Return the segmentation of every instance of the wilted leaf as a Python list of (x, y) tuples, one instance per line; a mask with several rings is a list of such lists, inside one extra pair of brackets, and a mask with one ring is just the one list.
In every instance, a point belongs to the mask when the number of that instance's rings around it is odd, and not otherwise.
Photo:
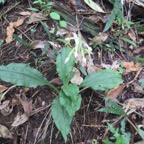
[(6, 106), (6, 107), (1, 110), (1, 112), (4, 116), (8, 116), (10, 113), (11, 115), (11, 113), (13, 110), (13, 105), (11, 103)]
[(89, 42), (93, 44), (93, 43), (97, 43), (98, 44), (102, 42), (106, 41), (107, 37), (108, 39), (108, 34), (104, 33), (100, 33), (102, 34), (99, 34), (99, 36), (96, 36)]
[(86, 77), (80, 86), (81, 87), (89, 87), (95, 90), (108, 90), (113, 88), (117, 86), (123, 82), (122, 78), (120, 73), (109, 69), (105, 69), (107, 70), (103, 70), (87, 75)]
[(42, 20), (47, 20), (47, 18), (41, 13), (37, 13), (33, 12), (30, 16), (28, 21), (26, 22), (29, 24), (30, 24), (41, 21)]
[(144, 106), (144, 99), (142, 98), (131, 98), (127, 100), (124, 102), (125, 107), (129, 109), (136, 109), (143, 108)]
[(58, 85), (62, 85), (62, 82), (59, 77), (57, 78), (55, 78), (50, 81), (50, 83), (56, 85), (54, 84)]
[(84, 0), (86, 4), (94, 10), (98, 12), (105, 13), (101, 7), (94, 2), (92, 1), (94, 0)]
[(63, 106), (60, 105), (60, 102), (58, 97), (54, 99), (52, 106), (52, 116), (55, 123), (58, 129), (61, 133), (66, 143), (68, 132), (69, 134), (71, 122), (72, 121), (72, 117), (69, 116), (69, 115)]
[(17, 27), (23, 24), (24, 20), (25, 19), (19, 19), (15, 22), (11, 22), (7, 28), (6, 31), (7, 38), (5, 39), (6, 43), (7, 43), (11, 42), (13, 38), (13, 34), (15, 30), (14, 27)]
[(122, 94), (122, 91), (124, 87), (124, 84), (122, 84), (112, 89), (107, 93), (106, 97), (112, 100), (116, 99), (116, 98)]
[(79, 85), (82, 83), (83, 79), (80, 75), (80, 73), (78, 69), (74, 67), (73, 69), (74, 75), (74, 76), (71, 80), (70, 79), (71, 83)]
[(31, 115), (32, 109), (32, 100), (28, 100), (26, 96), (23, 94), (21, 94), (17, 96), (19, 100), (23, 107), (25, 114), (29, 117)]
[(5, 107), (9, 105), (10, 101), (11, 100), (7, 100), (3, 101), (0, 105), (0, 110), (4, 109)]
[(138, 62), (135, 66), (134, 62), (123, 62), (124, 68), (126, 68), (126, 72), (128, 72), (139, 71), (141, 68), (140, 64)]
[(133, 51), (135, 54), (139, 54), (140, 52), (144, 51), (144, 47), (141, 47), (137, 48)]
[(14, 121), (11, 126), (14, 127), (16, 127), (24, 123), (28, 120), (28, 116), (24, 113), (22, 114), (18, 113), (16, 117), (15, 116)]
[(31, 45), (33, 49), (38, 49), (36, 48), (44, 49), (47, 44), (49, 44), (48, 41), (34, 40), (36, 41), (32, 41)]
[(0, 93), (2, 93), (7, 89), (8, 89), (6, 86), (0, 85)]
[(30, 16), (31, 14), (32, 13), (28, 11), (25, 11), (18, 13), (23, 16)]
[(12, 139), (12, 135), (8, 128), (0, 124), (0, 137), (3, 138), (8, 138)]

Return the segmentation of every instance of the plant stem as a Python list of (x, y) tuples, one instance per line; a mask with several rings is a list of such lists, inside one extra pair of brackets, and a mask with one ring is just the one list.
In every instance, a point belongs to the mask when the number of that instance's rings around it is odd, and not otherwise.
[(51, 88), (57, 93), (59, 93), (59, 90), (52, 84), (48, 82), (47, 82), (46, 86), (47, 85)]

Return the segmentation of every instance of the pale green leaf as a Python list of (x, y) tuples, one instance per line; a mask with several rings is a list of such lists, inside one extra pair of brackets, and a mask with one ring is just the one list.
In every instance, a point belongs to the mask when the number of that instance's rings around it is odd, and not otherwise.
[(79, 87), (77, 85), (73, 84), (68, 84), (70, 85), (64, 85), (63, 84), (62, 89), (59, 95), (60, 100), (60, 104), (66, 109), (68, 113), (71, 117), (74, 116), (76, 111), (80, 109), (81, 103), (81, 95), (79, 93)]
[(12, 63), (5, 66), (0, 66), (0, 79), (2, 79), (4, 81), (9, 82), (18, 86), (33, 87), (41, 86), (43, 85), (47, 85), (48, 83), (47, 79), (43, 77), (43, 75), (37, 70), (30, 67), (29, 65), (25, 64)]
[(107, 70), (102, 70), (98, 72), (92, 73), (86, 76), (86, 77), (80, 86), (83, 87), (89, 87), (95, 90), (108, 90), (113, 88), (117, 86), (123, 82), (121, 75), (119, 72), (109, 69), (105, 69)]
[(51, 11), (50, 16), (53, 20), (60, 20), (60, 15), (56, 12), (52, 12)]
[(63, 20), (64, 21), (60, 21), (60, 25), (61, 27), (66, 28), (67, 26), (67, 22)]
[(69, 134), (71, 122), (72, 121), (72, 117), (69, 116), (69, 115), (63, 106), (60, 105), (59, 99), (58, 97), (54, 99), (52, 106), (52, 116), (55, 123), (58, 129), (61, 133), (66, 143), (68, 132)]
[(92, 1), (94, 0), (84, 0), (87, 5), (92, 9), (98, 12), (105, 13), (103, 9), (98, 5), (94, 2)]
[(63, 84), (68, 84), (69, 80), (71, 80), (73, 72), (72, 72), (74, 65), (75, 59), (73, 54), (71, 55), (69, 61), (67, 62), (65, 62), (67, 57), (68, 57), (70, 52), (71, 52), (71, 49), (67, 48), (63, 48), (61, 52), (57, 57), (56, 62), (57, 71), (60, 78), (63, 82)]

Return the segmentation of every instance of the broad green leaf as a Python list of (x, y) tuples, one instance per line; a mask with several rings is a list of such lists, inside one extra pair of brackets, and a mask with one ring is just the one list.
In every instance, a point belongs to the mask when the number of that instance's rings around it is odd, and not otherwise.
[(137, 129), (142, 139), (144, 139), (144, 130), (142, 130), (139, 126), (138, 129)]
[(48, 82), (46, 78), (44, 78), (42, 74), (37, 70), (33, 68), (32, 69), (29, 65), (25, 64), (12, 63), (5, 66), (0, 66), (0, 79), (2, 79), (4, 81), (9, 82), (18, 86), (33, 87), (41, 86), (44, 85), (48, 85), (53, 87), (53, 85)]
[(107, 70), (102, 70), (98, 72), (92, 73), (86, 76), (86, 77), (80, 86), (83, 87), (89, 87), (95, 90), (108, 90), (113, 88), (117, 86), (123, 82), (122, 78), (120, 74), (120, 73), (110, 69), (105, 69)]
[(51, 11), (50, 16), (53, 20), (60, 20), (60, 15), (56, 12), (52, 12)]
[(66, 143), (68, 132), (69, 134), (71, 122), (72, 121), (72, 117), (69, 116), (69, 115), (63, 106), (62, 107), (59, 101), (59, 98), (58, 97), (54, 99), (52, 106), (52, 116), (55, 123), (58, 129), (61, 133)]
[(60, 103), (63, 107), (65, 107), (66, 110), (71, 117), (74, 116), (76, 111), (80, 109), (81, 103), (81, 95), (79, 93), (79, 87), (77, 85), (73, 84), (68, 84), (70, 85), (64, 85), (63, 84), (62, 89), (59, 95)]
[(98, 12), (105, 13), (101, 7), (94, 2), (92, 1), (94, 0), (84, 0), (87, 5), (94, 10)]
[(65, 63), (66, 59), (71, 51), (71, 49), (67, 48), (63, 48), (61, 52), (57, 57), (56, 62), (57, 71), (60, 78), (63, 82), (63, 84), (68, 84), (69, 80), (71, 80), (73, 72), (72, 72), (74, 65), (75, 59), (73, 55), (73, 53), (71, 56), (68, 62)]
[(114, 143), (108, 140), (103, 140), (101, 141), (105, 144), (114, 144)]

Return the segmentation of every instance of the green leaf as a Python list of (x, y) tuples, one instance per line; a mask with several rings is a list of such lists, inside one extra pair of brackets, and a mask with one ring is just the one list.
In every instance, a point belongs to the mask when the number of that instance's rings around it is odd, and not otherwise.
[(50, 16), (53, 20), (60, 20), (60, 15), (56, 12), (52, 12), (51, 11)]
[(69, 115), (63, 106), (60, 105), (59, 99), (58, 97), (54, 99), (52, 106), (52, 116), (55, 123), (58, 129), (61, 133), (66, 143), (68, 132), (69, 134), (71, 122), (72, 121), (72, 117), (69, 116)]
[(137, 129), (142, 139), (144, 139), (144, 130), (142, 130), (139, 126), (138, 129)]
[(41, 86), (46, 85), (50, 86), (52, 88), (57, 92), (58, 92), (57, 88), (48, 82), (46, 78), (44, 78), (42, 74), (37, 70), (32, 68), (27, 64), (20, 64), (16, 63), (12, 63), (5, 66), (0, 66), (0, 79), (4, 81), (9, 82), (18, 86), (33, 87)]
[(63, 107), (65, 107), (66, 110), (71, 117), (73, 117), (74, 116), (76, 111), (80, 109), (81, 103), (81, 95), (79, 93), (79, 87), (77, 85), (73, 84), (68, 84), (70, 85), (64, 85), (63, 84), (62, 89), (59, 95), (60, 103)]
[(140, 82), (142, 87), (144, 87), (144, 79), (140, 79), (139, 82)]
[(61, 27), (66, 28), (67, 26), (67, 22), (63, 20), (64, 21), (60, 21), (60, 25)]
[(106, 103), (108, 103), (109, 107), (102, 108), (97, 111), (102, 112), (110, 113), (118, 115), (125, 115), (126, 114), (120, 106), (111, 100), (107, 98), (105, 98)]
[(80, 86), (83, 87), (90, 87), (95, 90), (106, 90), (111, 89), (117, 86), (123, 82), (122, 78), (120, 74), (120, 73), (110, 69), (105, 69), (107, 70), (102, 70), (98, 72), (92, 73), (86, 76), (86, 77)]
[(101, 141), (105, 143), (103, 144), (114, 144), (114, 143), (108, 140), (103, 140)]
[(73, 76), (72, 74), (74, 73), (72, 71), (74, 66), (75, 60), (74, 55), (72, 54), (68, 62), (65, 63), (66, 59), (71, 51), (71, 49), (67, 48), (63, 48), (61, 52), (57, 57), (56, 62), (57, 71), (60, 78), (63, 82), (63, 84), (68, 84), (68, 83)]
[(114, 7), (111, 13), (111, 15), (110, 15), (108, 20), (103, 31), (104, 32), (105, 32), (111, 27), (113, 23), (117, 16), (118, 17), (119, 21), (123, 21), (122, 5), (120, 0), (115, 0), (114, 5)]
[(46, 33), (48, 37), (50, 41), (51, 39), (51, 35), (49, 30), (46, 24), (47, 23), (45, 23), (41, 21), (40, 22), (46, 32)]
[(3, 3), (4, 5), (5, 1), (6, 0), (0, 0), (0, 3)]
[(35, 11), (39, 11), (39, 9), (31, 7), (32, 8), (27, 8), (28, 10)]
[(16, 40), (20, 43), (27, 47), (32, 48), (31, 44), (27, 42), (18, 36), (14, 34), (13, 36), (15, 40)]
[(111, 125), (113, 124), (107, 123), (109, 131), (110, 130), (114, 135), (115, 132), (115, 128)]
[(137, 46), (133, 41), (129, 39), (124, 37), (120, 37), (121, 40), (123, 40), (136, 47)]

